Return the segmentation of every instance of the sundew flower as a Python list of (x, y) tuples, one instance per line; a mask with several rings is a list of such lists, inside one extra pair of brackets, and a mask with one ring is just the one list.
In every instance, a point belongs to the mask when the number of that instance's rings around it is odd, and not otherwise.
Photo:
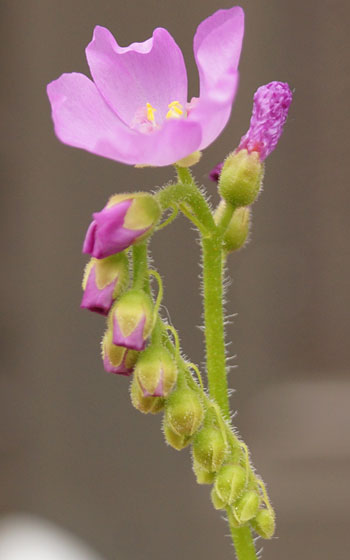
[(92, 40), (86, 49), (86, 55), (93, 81), (81, 73), (64, 74), (48, 85), (47, 90), (51, 106), (56, 135), (64, 143), (127, 164), (144, 164), (156, 166), (170, 165), (206, 147), (216, 139), (228, 121), (238, 84), (238, 67), (244, 31), (244, 14), (242, 8), (234, 7), (227, 10), (219, 10), (200, 24), (194, 37), (194, 54), (199, 73), (200, 87), (199, 97), (192, 98), (188, 103), (187, 74), (182, 52), (168, 31), (162, 28), (155, 29), (151, 38), (141, 43), (133, 43), (127, 47), (120, 47), (108, 29), (99, 26), (95, 28)]

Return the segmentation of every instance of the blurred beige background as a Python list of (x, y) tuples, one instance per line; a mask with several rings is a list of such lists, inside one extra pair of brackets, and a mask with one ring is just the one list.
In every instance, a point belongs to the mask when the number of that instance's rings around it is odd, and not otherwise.
[[(179, 558), (226, 559), (233, 557), (227, 526), (210, 505), (209, 488), (195, 485), (188, 452), (177, 453), (164, 445), (159, 417), (145, 417), (130, 407), (127, 379), (103, 373), (98, 344), (103, 330), (103, 319), (79, 310), (81, 273), (86, 259), (81, 254), (82, 240), (92, 212), (101, 208), (110, 194), (120, 190), (149, 189), (168, 180), (173, 172), (167, 168), (138, 170), (61, 145), (54, 136), (44, 85), (64, 72), (88, 71), (83, 52), (96, 24), (108, 26), (122, 45), (148, 38), (156, 25), (168, 28), (183, 49), (190, 78), (190, 96), (196, 94), (198, 79), (192, 52), (192, 37), (199, 22), (220, 7), (232, 7), (226, 0), (149, 1), (89, 0), (1, 0), (1, 172), (2, 286), (0, 406), (1, 439), (0, 512), (33, 512), (55, 522), (86, 540), (107, 560), (174, 560)], [(229, 350), (238, 366), (229, 374), (236, 425), (250, 447), (256, 468), (266, 481), (278, 515), (277, 539), (263, 543), (265, 560), (344, 560), (348, 558), (349, 472), (349, 215), (348, 126), (349, 99), (348, 34), (350, 7), (346, 1), (241, 0), (246, 12), (246, 33), (241, 62), (241, 83), (230, 123), (220, 138), (206, 151), (195, 172), (216, 203), (216, 187), (206, 179), (210, 168), (235, 146), (248, 127), (253, 93), (258, 86), (273, 80), (288, 81), (296, 93), (285, 133), (276, 152), (268, 159), (264, 193), (254, 207), (253, 237), (247, 249), (230, 259), (227, 313), (238, 313), (228, 331)], [(166, 282), (165, 304), (181, 335), (183, 350), (198, 364), (203, 360), (199, 287), (198, 245), (191, 229), (182, 217), (152, 240), (154, 260)]]

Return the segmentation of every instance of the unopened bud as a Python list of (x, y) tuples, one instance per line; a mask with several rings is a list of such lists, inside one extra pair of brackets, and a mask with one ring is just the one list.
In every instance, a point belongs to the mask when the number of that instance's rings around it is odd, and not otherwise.
[(246, 523), (255, 517), (258, 511), (260, 503), (260, 498), (258, 494), (254, 491), (250, 490), (243, 495), (235, 505), (235, 510), (236, 516), (242, 524)]
[(249, 153), (254, 152), (258, 153), (261, 161), (264, 161), (267, 156), (275, 149), (282, 134), (284, 125), (287, 118), (290, 105), (292, 101), (292, 93), (288, 84), (281, 82), (274, 81), (258, 88), (254, 95), (253, 110), (249, 129), (245, 135), (241, 138), (239, 146), (237, 150), (247, 149)]
[[(246, 243), (249, 233), (251, 212), (249, 207), (240, 207), (235, 210), (223, 237), (223, 247), (228, 253), (239, 249)], [(219, 223), (221, 217), (225, 209), (226, 203), (225, 201), (221, 201), (215, 212), (214, 217), (216, 223)]]
[(239, 497), (245, 486), (246, 482), (246, 473), (244, 469), (238, 465), (228, 464), (223, 466), (217, 474), (215, 481), (215, 489), (219, 497), (225, 504), (230, 505)]
[(166, 421), (173, 431), (180, 435), (191, 436), (198, 430), (203, 420), (204, 412), (201, 400), (196, 392), (186, 387), (178, 387), (168, 399), (166, 407)]
[(251, 520), (251, 524), (254, 530), (262, 537), (266, 539), (271, 539), (275, 531), (275, 517), (272, 511), (266, 509), (262, 509), (257, 512), (255, 519)]
[(137, 363), (135, 370), (135, 376), (140, 387), (145, 397), (167, 397), (175, 385), (177, 377), (177, 367), (173, 358), (167, 349), (158, 345), (152, 345), (145, 350), (141, 355)]
[(144, 349), (148, 338), (152, 332), (153, 324), (153, 307), (151, 299), (146, 293), (141, 290), (135, 290), (133, 289), (123, 294), (116, 302), (111, 310), (110, 318), (113, 331), (113, 344), (140, 351)]
[(107, 315), (112, 305), (113, 301), (120, 295), (127, 284), (129, 277), (129, 269), (127, 256), (123, 252), (103, 259), (98, 259), (92, 258), (85, 268), (82, 286), (84, 293), (80, 307), (99, 313), (103, 315)]
[(204, 426), (196, 435), (193, 444), (193, 455), (197, 462), (210, 472), (215, 472), (220, 468), (225, 458), (227, 447), (221, 432), (219, 429), (213, 426)]
[(253, 203), (257, 197), (261, 187), (263, 176), (263, 165), (260, 160), (259, 154), (255, 152), (248, 153), (248, 151), (243, 149), (237, 152), (234, 152), (227, 157), (224, 163), (219, 179), (219, 192), (223, 199), (235, 207), (247, 206)]
[(195, 474), (196, 478), (198, 484), (212, 484), (214, 481), (215, 477), (215, 473), (207, 471), (204, 467), (193, 458), (193, 470)]
[(178, 434), (171, 429), (170, 426), (169, 427), (165, 421), (164, 423), (163, 429), (166, 442), (172, 447), (177, 450), (181, 450), (188, 446), (191, 440), (191, 438), (187, 436), (183, 436)]
[(161, 411), (164, 407), (165, 403), (165, 399), (161, 397), (145, 397), (135, 377), (133, 377), (130, 388), (130, 394), (132, 403), (135, 408), (141, 412), (147, 414), (147, 413), (156, 414)]
[(100, 259), (122, 251), (128, 247), (145, 239), (152, 233), (160, 217), (161, 211), (156, 199), (150, 193), (138, 192), (140, 193), (120, 194), (112, 196), (105, 207), (99, 212), (93, 213), (93, 220), (88, 229), (83, 246), (83, 252)]
[(130, 375), (133, 371), (136, 362), (138, 358), (138, 352), (113, 344), (112, 339), (112, 333), (109, 328), (105, 334), (102, 341), (102, 357), (105, 371), (123, 375)]

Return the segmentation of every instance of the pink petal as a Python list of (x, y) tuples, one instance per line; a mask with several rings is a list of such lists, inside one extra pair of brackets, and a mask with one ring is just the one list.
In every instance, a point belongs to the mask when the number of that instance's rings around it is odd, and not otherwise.
[[(138, 133), (134, 140), (134, 146), (137, 147), (137, 161), (135, 158), (134, 163), (156, 166), (163, 166), (170, 165), (199, 149), (202, 136), (201, 128), (200, 124), (183, 119), (171, 119), (164, 121), (161, 129), (149, 134)], [(97, 147), (107, 157), (121, 161), (118, 156), (118, 152), (112, 142), (107, 141)]]
[(203, 149), (215, 139), (225, 126), (229, 118), (233, 101), (238, 85), (238, 67), (244, 32), (244, 13), (241, 7), (236, 7), (226, 10), (219, 10), (200, 24), (194, 38), (194, 52), (200, 79), (200, 100), (189, 116), (189, 120), (201, 123), (203, 133), (201, 149)]
[(201, 127), (196, 123), (192, 123), (187, 120), (170, 119), (165, 121), (160, 129), (148, 134), (142, 133), (125, 126), (105, 102), (93, 82), (84, 75), (77, 73), (63, 75), (48, 85), (47, 90), (51, 105), (56, 134), (60, 140), (66, 144), (86, 150), (95, 154), (128, 164), (145, 164), (157, 166), (169, 165), (183, 158), (199, 148), (201, 140)]
[(134, 138), (140, 135), (125, 126), (104, 101), (93, 82), (84, 75), (77, 73), (64, 74), (56, 80), (47, 85), (47, 91), (52, 109), (52, 116), (55, 126), (56, 135), (64, 143), (72, 146), (81, 148), (101, 156), (110, 157), (104, 151), (103, 146), (106, 142), (114, 145), (114, 159), (126, 163), (135, 163), (137, 159), (135, 152), (137, 148), (134, 143)]
[(97, 26), (94, 31), (93, 39), (86, 49), (86, 54), (91, 73), (95, 83), (109, 105), (125, 123), (131, 125), (137, 110), (149, 103), (156, 109), (155, 118), (158, 125), (162, 123), (168, 110), (168, 104), (175, 100), (184, 105), (187, 100), (187, 75), (182, 52), (168, 31), (162, 28), (155, 29), (152, 37), (142, 43), (134, 43), (126, 47), (120, 47), (110, 32), (105, 28)]

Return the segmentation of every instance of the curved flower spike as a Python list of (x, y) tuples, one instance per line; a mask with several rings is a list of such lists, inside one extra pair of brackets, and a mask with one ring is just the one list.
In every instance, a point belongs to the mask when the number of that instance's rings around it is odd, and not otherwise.
[(219, 10), (200, 24), (194, 38), (194, 52), (200, 79), (200, 95), (187, 104), (187, 75), (182, 52), (168, 31), (162, 28), (155, 29), (152, 37), (142, 43), (135, 43), (121, 48), (107, 29), (99, 26), (95, 28), (93, 38), (85, 51), (93, 80), (80, 73), (65, 74), (48, 85), (47, 90), (51, 105), (56, 134), (62, 142), (114, 160), (129, 164), (144, 164), (158, 166), (170, 165), (207, 146), (218, 136), (227, 123), (238, 84), (238, 67), (244, 31), (244, 12), (239, 6), (226, 10)]

